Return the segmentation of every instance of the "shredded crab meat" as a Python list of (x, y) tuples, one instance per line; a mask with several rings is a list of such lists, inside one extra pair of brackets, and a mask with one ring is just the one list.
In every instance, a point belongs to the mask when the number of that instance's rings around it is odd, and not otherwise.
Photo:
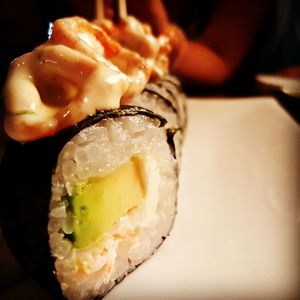
[(5, 104), (7, 113), (5, 117), (5, 130), (10, 137), (21, 142), (26, 142), (53, 135), (65, 128), (73, 125), (90, 115), (94, 114), (96, 110), (116, 108), (141, 92), (145, 85), (151, 77), (167, 72), (168, 62), (167, 55), (169, 51), (167, 39), (156, 38), (152, 35), (150, 27), (142, 24), (132, 17), (117, 26), (106, 20), (96, 24), (79, 17), (71, 17), (57, 20), (53, 24), (52, 33), (48, 41), (36, 48), (31, 52), (23, 55), (12, 62), (4, 88)]

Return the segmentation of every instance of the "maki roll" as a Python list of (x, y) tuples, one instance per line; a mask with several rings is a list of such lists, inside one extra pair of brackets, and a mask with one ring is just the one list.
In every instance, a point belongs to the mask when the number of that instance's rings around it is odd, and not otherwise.
[(186, 108), (185, 97), (183, 93), (182, 94), (181, 84), (175, 76), (166, 75), (156, 81), (147, 83), (142, 93), (136, 96), (130, 100), (130, 103), (136, 105), (144, 107), (156, 112), (166, 118), (168, 122), (166, 126), (168, 128), (175, 128), (179, 129), (184, 134), (187, 125), (186, 114)]
[(177, 166), (166, 139), (166, 130), (160, 127), (164, 121), (151, 114), (137, 108), (132, 108), (129, 115), (126, 110), (116, 111), (116, 117), (106, 118), (83, 130), (66, 144), (58, 158), (58, 163), (53, 176), (48, 229), (50, 246), (54, 257), (57, 277), (66, 296), (72, 298), (90, 298), (96, 295), (103, 295), (127, 274), (152, 254), (170, 232), (176, 212), (177, 183)]
[[(1, 162), (0, 185), (2, 197), (0, 214), (4, 238), (23, 268), (36, 277), (54, 293), (55, 297), (65, 297), (69, 299), (90, 299), (104, 296), (131, 271), (152, 255), (170, 233), (176, 215), (178, 183), (178, 174), (180, 167), (181, 145), (186, 123), (184, 98), (179, 81), (167, 73), (168, 44), (164, 38), (154, 38), (148, 28), (129, 16), (119, 28), (108, 21), (97, 25), (79, 17), (56, 20), (52, 27), (52, 34), (47, 42), (14, 61), (10, 69), (5, 87), (6, 114), (4, 125), (10, 138)], [(137, 40), (145, 45), (135, 52), (132, 48), (135, 43), (126, 44), (126, 35)], [(125, 48), (117, 39), (121, 36)]]
[[(177, 176), (177, 163), (167, 142), (166, 130), (163, 126), (166, 120), (148, 110), (136, 107), (122, 107), (119, 109), (99, 112), (68, 131), (60, 133), (59, 137), (41, 140), (36, 144), (12, 144), (8, 149), (8, 157), (4, 157), (1, 173), (1, 187), (5, 199), (13, 199), (5, 204), (3, 208), (6, 213), (2, 215), (4, 232), (9, 232), (6, 238), (24, 266), (36, 275), (46, 278), (45, 270), (49, 272), (51, 265), (50, 254), (53, 259), (55, 274), (64, 295), (70, 299), (90, 299), (98, 295), (103, 296), (118, 282), (151, 255), (168, 235), (175, 219), (178, 181)], [(57, 153), (47, 151), (51, 163), (46, 167), (40, 168), (43, 158), (41, 153), (46, 147)], [(53, 174), (44, 184), (45, 178), (50, 175), (53, 169)], [(32, 241), (30, 230), (36, 233)], [(31, 249), (21, 254), (20, 249)], [(42, 217), (46, 217), (46, 221), (40, 222)], [(60, 138), (60, 146), (56, 143)], [(27, 180), (23, 179), (26, 172)], [(20, 176), (14, 177), (19, 172)]]
[(135, 105), (144, 107), (157, 113), (166, 118), (167, 121), (166, 128), (168, 128), (168, 134), (170, 138), (170, 143), (174, 143), (173, 147), (176, 158), (179, 160), (179, 167), (182, 153), (182, 146), (187, 125), (185, 96), (182, 91), (180, 82), (175, 76), (165, 75), (156, 81), (147, 83), (142, 93), (132, 98), (129, 103)]

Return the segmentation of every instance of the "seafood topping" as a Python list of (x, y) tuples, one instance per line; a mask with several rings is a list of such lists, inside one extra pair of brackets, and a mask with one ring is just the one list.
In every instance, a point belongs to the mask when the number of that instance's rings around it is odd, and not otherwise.
[(5, 122), (5, 130), (10, 137), (21, 142), (26, 142), (53, 135), (62, 129), (73, 125), (96, 112), (96, 110), (116, 108), (125, 103), (134, 96), (140, 93), (151, 77), (158, 77), (168, 71), (168, 55), (170, 48), (166, 37), (154, 37), (149, 26), (142, 24), (133, 17), (129, 17), (116, 25), (108, 20), (90, 22), (80, 17), (71, 17), (56, 20), (53, 24), (51, 36), (48, 41), (37, 47), (31, 52), (23, 55), (12, 62), (8, 74), (4, 89), (6, 111)]

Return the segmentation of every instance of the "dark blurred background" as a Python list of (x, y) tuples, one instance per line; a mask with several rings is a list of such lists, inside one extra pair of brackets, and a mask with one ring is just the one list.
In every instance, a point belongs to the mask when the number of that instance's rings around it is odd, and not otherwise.
[[(31, 51), (34, 47), (43, 42), (47, 39), (47, 35), (49, 22), (53, 21), (58, 18), (75, 15), (80, 15), (90, 19), (94, 18), (95, 12), (95, 1), (91, 0), (54, 0), (50, 1), (28, 0), (2, 0), (0, 3), (0, 35), (2, 39), (0, 50), (0, 87), (2, 87), (5, 80), (9, 63), (15, 58), (27, 52)], [(270, 0), (270, 11), (265, 20), (264, 25), (258, 34), (256, 42), (249, 54), (249, 56), (241, 67), (241, 72), (237, 72), (236, 78), (240, 78), (242, 73), (246, 70), (253, 72), (275, 72), (286, 67), (293, 65), (300, 65), (300, 0)], [(196, 36), (205, 28), (211, 12), (216, 1), (208, 0), (203, 0), (195, 2), (192, 0), (164, 0), (169, 10), (169, 14), (172, 21), (180, 25), (185, 31), (190, 39)]]

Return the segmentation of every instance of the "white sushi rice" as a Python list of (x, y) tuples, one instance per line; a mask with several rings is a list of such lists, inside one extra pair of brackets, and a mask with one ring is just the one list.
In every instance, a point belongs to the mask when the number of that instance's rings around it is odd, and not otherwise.
[[(153, 120), (145, 116), (138, 115), (127, 117), (120, 117), (113, 119), (108, 119), (83, 130), (66, 144), (59, 156), (57, 167), (53, 175), (48, 230), (50, 238), (50, 245), (55, 261), (56, 275), (61, 285), (64, 295), (70, 299), (89, 299), (99, 295), (104, 295), (119, 281), (139, 264), (152, 255), (171, 230), (176, 212), (176, 201), (178, 184), (177, 177), (177, 163), (171, 154), (166, 138), (165, 129), (157, 126), (158, 120)], [(146, 185), (146, 198), (140, 206), (129, 211), (126, 215), (122, 216), (118, 224), (108, 232), (98, 244), (86, 249), (76, 249), (68, 239), (64, 238), (64, 233), (72, 233), (72, 223), (67, 217), (66, 202), (61, 199), (67, 195), (71, 195), (77, 183), (98, 176), (105, 176), (129, 161), (134, 156), (139, 156), (143, 162)]]

